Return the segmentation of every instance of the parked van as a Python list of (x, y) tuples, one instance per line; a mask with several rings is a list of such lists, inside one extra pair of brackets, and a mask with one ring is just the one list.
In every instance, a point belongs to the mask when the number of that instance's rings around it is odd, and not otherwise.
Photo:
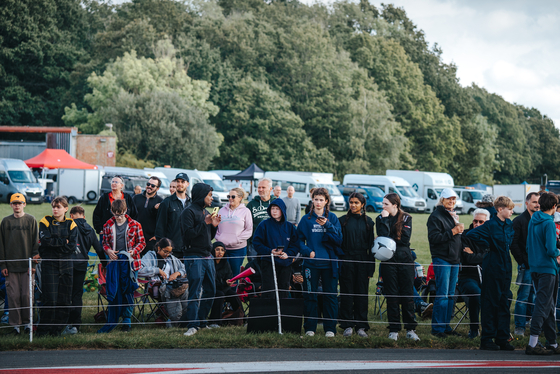
[(348, 186), (354, 186), (365, 187), (363, 186), (377, 187), (382, 190), (384, 194), (393, 193), (397, 193), (401, 200), (401, 206), (404, 211), (415, 213), (421, 213), (425, 212), (426, 206), (425, 202), (416, 192), (406, 180), (402, 178), (394, 176), (373, 175), (353, 174), (348, 174), (344, 176), (343, 185)]
[[(295, 191), (294, 197), (298, 198), (301, 206), (305, 207), (311, 199), (310, 192), (311, 188), (323, 187), (328, 190), (332, 200), (330, 208), (331, 211), (339, 210), (343, 211), (346, 210), (346, 203), (343, 196), (334, 183), (332, 173), (326, 173), (301, 172), (287, 171), (281, 171), (279, 172), (266, 172), (264, 177), (272, 180), (272, 186), (280, 185), (282, 189), (282, 197), (287, 196), (286, 191), (289, 186), (293, 186)], [(256, 187), (254, 193), (256, 194)]]
[(177, 168), (157, 167), (153, 170), (159, 171), (165, 174), (169, 180), (174, 180), (177, 174), (184, 173), (188, 175), (189, 179), (188, 195), (191, 196), (192, 187), (198, 183), (204, 183), (209, 184), (214, 188), (212, 207), (220, 207), (224, 205), (228, 202), (227, 197), (228, 191), (221, 179), (216, 173), (206, 172), (201, 172), (197, 170), (183, 169)]
[[(407, 181), (414, 189), (420, 197), (424, 198), (426, 204), (426, 208), (425, 212), (429, 213), (433, 211), (438, 202), (441, 191), (445, 188), (454, 188), (454, 181), (450, 174), (445, 173), (416, 171), (398, 170), (386, 170), (386, 175), (401, 177)], [(463, 209), (463, 205), (459, 203), (460, 199), (457, 199), (457, 204), (455, 210), (461, 213)]]
[(210, 172), (215, 173), (221, 178), (225, 186), (228, 191), (234, 188), (239, 187), (243, 189), (248, 195), (248, 199), (250, 199), (251, 193), (252, 188), (251, 187), (252, 181), (248, 180), (228, 180), (224, 179), (225, 176), (238, 174), (241, 170), (210, 170)]
[(152, 176), (156, 176), (161, 179), (162, 183), (158, 191), (158, 195), (164, 198), (170, 195), (169, 187), (170, 183), (169, 179), (167, 179), (166, 175), (154, 169), (147, 168), (143, 169), (139, 169), (123, 167), (103, 167), (99, 166), (99, 168), (102, 168), (104, 172), (113, 176), (115, 175), (133, 177), (141, 177), (138, 182), (144, 191), (147, 183), (140, 184), (144, 178), (148, 178), (148, 179)]
[(26, 165), (24, 161), (17, 159), (0, 159), (0, 201), (9, 203), (11, 195), (15, 193), (22, 193), (26, 198), (28, 203), (32, 203), (41, 204), (44, 199), (44, 191), (41, 185), (33, 174), (30, 168)]
[(198, 173), (202, 179), (204, 184), (205, 183), (209, 185), (213, 188), (213, 197), (216, 202), (216, 196), (218, 197), (218, 201), (219, 205), (217, 206), (222, 206), (226, 205), (229, 201), (227, 197), (229, 190), (225, 185), (223, 181), (219, 175), (213, 172), (203, 171), (198, 171)]
[(349, 207), (349, 198), (351, 194), (355, 192), (360, 193), (365, 197), (366, 201), (366, 212), (381, 212), (383, 208), (382, 205), (383, 198), (385, 194), (382, 190), (376, 187), (354, 187), (342, 185), (339, 185), (338, 188), (341, 192), (343, 196), (348, 207)]
[(463, 208), (464, 213), (470, 214), (477, 209), (475, 204), (480, 201), (481, 201), (483, 196), (487, 194), (487, 192), (483, 190), (476, 190), (472, 187), (458, 187), (453, 190), (459, 195), (457, 200), (462, 202)]

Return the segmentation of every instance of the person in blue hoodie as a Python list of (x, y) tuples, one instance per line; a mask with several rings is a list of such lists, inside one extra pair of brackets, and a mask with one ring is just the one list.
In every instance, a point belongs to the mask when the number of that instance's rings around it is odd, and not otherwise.
[(321, 280), (323, 289), (323, 312), (324, 320), (323, 325), (326, 337), (334, 337), (336, 332), (337, 316), (338, 312), (337, 287), (339, 272), (338, 256), (343, 255), (341, 247), (342, 241), (341, 227), (337, 217), (334, 213), (330, 212), (328, 208), (331, 202), (329, 191), (325, 188), (316, 188), (312, 195), (313, 209), (301, 219), (297, 229), (299, 238), (300, 253), (308, 258), (303, 262), (304, 284), (304, 327), (307, 336), (314, 336), (317, 326), (318, 309), (317, 304), (317, 295), (319, 280)]
[(275, 268), (280, 298), (287, 298), (289, 293), (290, 279), (292, 271), (290, 266), (294, 257), (298, 254), (299, 250), (298, 235), (295, 226), (286, 220), (286, 206), (282, 199), (274, 199), (267, 208), (267, 212), (270, 217), (259, 224), (253, 236), (253, 242), (254, 248), (261, 258), (262, 289), (264, 298), (275, 298), (275, 293), (270, 291), (274, 290), (274, 277), (271, 258), (272, 253), (275, 257)]
[(510, 248), (513, 238), (514, 232), (510, 218), (513, 213), (514, 203), (509, 197), (500, 196), (492, 203), (497, 212), (489, 221), (465, 233), (466, 237), (471, 239), (478, 245), (489, 248), (489, 251), (483, 259), (482, 268), (481, 305), (481, 350), (502, 350), (511, 351), (515, 349), (508, 341), (510, 337), (510, 307), (513, 294), (510, 289), (512, 274), (512, 266)]
[[(540, 211), (534, 212), (529, 223), (527, 242), (527, 251), (533, 285), (535, 290), (534, 308), (531, 323), (529, 343), (526, 348), (526, 354), (533, 355), (541, 355), (560, 354), (560, 349), (556, 343), (555, 308), (558, 289), (558, 266), (560, 262), (560, 252), (557, 247), (556, 227), (553, 220), (553, 216), (558, 204), (558, 197), (552, 193), (543, 193), (539, 199)], [(538, 344), (538, 337), (542, 331), (547, 339), (547, 346), (544, 348)]]

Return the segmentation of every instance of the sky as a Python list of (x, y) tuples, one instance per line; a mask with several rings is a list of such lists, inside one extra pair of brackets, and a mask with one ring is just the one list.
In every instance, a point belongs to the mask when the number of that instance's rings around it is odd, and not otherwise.
[[(426, 40), (432, 47), (436, 42), (442, 51), (442, 58), (445, 63), (454, 63), (458, 68), (457, 74), (462, 86), (469, 86), (473, 83), (501, 96), (507, 101), (536, 109), (553, 120), (556, 126), (560, 128), (560, 0), (461, 0), (401, 0), (383, 1), (369, 0), (373, 5), (378, 6), (382, 3), (390, 3), (404, 8), (408, 16), (418, 28), (424, 31)], [(311, 0), (301, 1), (308, 4), (315, 2)], [(320, 2), (327, 3), (333, 2), (326, 0)]]

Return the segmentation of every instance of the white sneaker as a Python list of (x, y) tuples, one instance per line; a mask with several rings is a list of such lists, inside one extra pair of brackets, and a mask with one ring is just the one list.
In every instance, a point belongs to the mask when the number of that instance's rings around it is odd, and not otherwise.
[(198, 330), (196, 328), (192, 327), (188, 329), (187, 332), (184, 333), (184, 336), (191, 336), (197, 333)]
[(363, 338), (367, 338), (368, 336), (368, 334), (366, 333), (364, 328), (362, 328), (358, 330), (357, 335)]
[(343, 333), (343, 337), (350, 337), (352, 335), (353, 331), (352, 327), (349, 327), (345, 329)]
[(398, 337), (398, 332), (390, 332), (389, 336), (387, 337), (392, 340), (397, 341)]
[(524, 336), (525, 330), (525, 329), (517, 327), (516, 327), (514, 331), (514, 333), (515, 335)]
[(304, 334), (307, 336), (309, 336), (313, 337), (315, 334), (316, 333), (312, 331), (308, 331)]
[(63, 331), (61, 335), (73, 335), (78, 333), (78, 331), (76, 327), (72, 327), (71, 325), (67, 325)]
[(408, 332), (407, 330), (406, 338), (411, 339), (414, 341), (420, 341), (420, 339), (414, 330), (409, 330)]
[(327, 331), (325, 334), (325, 337), (330, 338), (331, 338), (335, 336), (335, 333), (331, 331)]
[(206, 328), (209, 329), (213, 329), (220, 328), (220, 326), (216, 324), (210, 324), (212, 325), (207, 325)]

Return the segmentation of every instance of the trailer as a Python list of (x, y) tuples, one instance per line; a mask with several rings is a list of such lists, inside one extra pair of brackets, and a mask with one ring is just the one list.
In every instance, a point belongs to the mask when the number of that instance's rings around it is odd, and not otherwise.
[(95, 203), (98, 200), (102, 177), (102, 171), (98, 169), (57, 169), (56, 181), (56, 196), (67, 196), (69, 204), (75, 204), (79, 202)]
[(514, 213), (519, 214), (523, 213), (526, 209), (525, 202), (526, 196), (531, 192), (540, 192), (540, 186), (536, 184), (517, 184), (515, 185), (494, 185), (494, 197), (502, 196), (506, 196), (510, 197), (513, 201), (515, 205), (514, 209)]

